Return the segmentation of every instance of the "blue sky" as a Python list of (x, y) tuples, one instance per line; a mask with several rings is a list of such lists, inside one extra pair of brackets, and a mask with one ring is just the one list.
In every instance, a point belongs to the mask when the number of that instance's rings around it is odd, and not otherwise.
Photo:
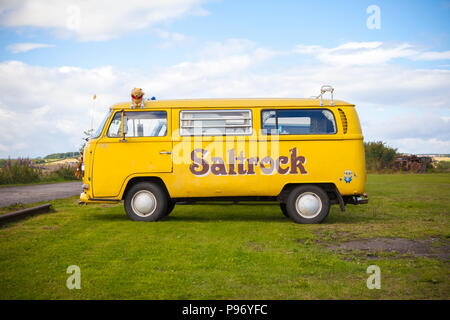
[[(37, 156), (55, 152), (72, 151), (81, 143), (82, 131), (90, 127), (90, 116), (98, 123), (110, 104), (127, 99), (132, 86), (142, 87), (147, 94), (159, 98), (234, 97), (307, 97), (317, 93), (322, 84), (334, 84), (337, 98), (356, 103), (366, 140), (382, 140), (403, 152), (420, 153), (450, 153), (450, 1), (274, 1), (130, 0), (126, 2), (102, 1), (38, 1), (0, 1), (0, 134), (7, 138), (0, 142), (0, 157)], [(365, 10), (375, 4), (380, 10), (380, 29), (369, 29), (365, 23), (371, 15)], [(96, 101), (91, 101), (94, 93), (99, 97)]]

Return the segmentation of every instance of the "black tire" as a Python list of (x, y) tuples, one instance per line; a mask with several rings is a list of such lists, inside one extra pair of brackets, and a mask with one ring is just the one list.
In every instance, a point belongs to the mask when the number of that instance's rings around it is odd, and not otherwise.
[(172, 200), (169, 200), (168, 202), (168, 206), (166, 212), (166, 216), (170, 215), (170, 214), (173, 210), (175, 206), (176, 202)]
[[(304, 224), (315, 224), (320, 223), (328, 216), (330, 208), (330, 202), (327, 193), (319, 187), (314, 185), (305, 185), (294, 188), (290, 193), (287, 200), (286, 207), (288, 215), (294, 222)], [(297, 207), (297, 200), (306, 196), (308, 197), (303, 198), (303, 203), (313, 202), (312, 208), (313, 212), (308, 212), (306, 208), (304, 213), (301, 210), (301, 201)]]
[[(166, 215), (168, 206), (168, 198), (166, 193), (161, 186), (156, 183), (148, 182), (140, 182), (131, 187), (126, 196), (125, 199), (124, 205), (127, 216), (134, 221), (145, 221), (149, 222), (154, 221), (158, 221)], [(139, 200), (138, 196), (145, 201), (147, 201), (146, 204), (151, 203), (148, 212), (143, 211), (139, 212), (140, 207), (138, 202)]]
[(280, 208), (282, 212), (285, 217), (290, 218), (290, 217), (287, 212), (286, 204), (284, 203), (280, 203)]

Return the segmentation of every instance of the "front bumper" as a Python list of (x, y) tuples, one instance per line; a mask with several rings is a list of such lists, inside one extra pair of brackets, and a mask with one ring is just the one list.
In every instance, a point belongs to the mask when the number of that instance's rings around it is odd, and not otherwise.
[(84, 203), (90, 202), (89, 201), (88, 195), (84, 192), (83, 191), (80, 195), (80, 201)]
[(111, 204), (120, 202), (120, 199), (113, 199), (99, 198), (97, 199), (93, 198), (89, 198), (88, 194), (86, 192), (82, 192), (80, 195), (80, 203), (111, 203)]

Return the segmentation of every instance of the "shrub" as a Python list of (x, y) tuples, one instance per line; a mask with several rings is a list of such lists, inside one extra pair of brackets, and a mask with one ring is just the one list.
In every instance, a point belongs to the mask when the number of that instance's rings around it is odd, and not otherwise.
[(439, 161), (436, 165), (436, 167), (431, 170), (434, 172), (450, 172), (450, 161)]
[(365, 152), (366, 166), (367, 171), (380, 171), (393, 168), (397, 149), (386, 146), (384, 142), (379, 141), (377, 142), (370, 142), (364, 143)]
[(57, 168), (57, 169), (50, 173), (49, 178), (49, 180), (77, 180), (76, 175), (75, 177), (76, 170), (76, 166), (70, 165), (62, 165)]
[(19, 158), (15, 160), (10, 159), (6, 160), (2, 167), (0, 169), (0, 184), (10, 184), (25, 183), (36, 182), (40, 181), (41, 171), (39, 167), (33, 166), (28, 158)]

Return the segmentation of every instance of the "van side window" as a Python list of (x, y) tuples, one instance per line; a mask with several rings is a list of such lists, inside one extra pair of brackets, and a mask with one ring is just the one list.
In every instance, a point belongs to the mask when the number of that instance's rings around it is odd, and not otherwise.
[(248, 135), (252, 134), (252, 115), (251, 110), (198, 110), (188, 111), (180, 111), (180, 136), (207, 136), (230, 135)]
[[(167, 136), (167, 113), (164, 111), (139, 111), (137, 112), (125, 112), (124, 119), (124, 129), (126, 137), (146, 137)], [(108, 133), (109, 137), (121, 137), (121, 112), (117, 112), (114, 117), (109, 128)]]
[(121, 112), (116, 112), (114, 116), (108, 129), (107, 136), (110, 137), (120, 137), (121, 135)]
[(323, 134), (336, 134), (336, 124), (334, 116), (330, 110), (326, 109), (286, 109), (282, 110), (262, 110), (262, 134), (296, 135)]

